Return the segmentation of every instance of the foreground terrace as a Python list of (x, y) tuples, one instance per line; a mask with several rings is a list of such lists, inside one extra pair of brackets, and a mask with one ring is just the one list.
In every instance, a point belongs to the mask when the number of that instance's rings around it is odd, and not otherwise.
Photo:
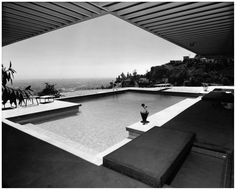
[[(188, 98), (168, 108), (150, 116), (150, 123), (144, 126), (138, 123), (126, 127), (128, 131), (133, 130), (128, 139), (95, 156), (86, 149), (87, 154), (84, 153), (84, 147), (50, 133), (40, 130), (31, 130), (30, 125), (26, 126), (14, 123), (14, 114), (15, 110), (9, 110), (3, 111), (4, 120), (3, 121), (3, 185), (7, 187), (159, 187), (163, 186), (180, 187), (231, 187), (233, 182), (232, 173), (233, 129), (233, 110), (227, 110), (220, 107), (213, 107), (218, 105), (211, 101), (202, 100), (199, 94), (203, 91), (199, 88), (181, 88), (186, 96), (186, 90), (192, 95), (195, 91), (195, 98)], [(188, 149), (182, 148), (185, 152), (181, 162), (171, 161), (175, 166), (172, 170), (171, 174), (164, 174), (168, 176), (167, 181), (157, 180), (155, 172), (159, 170), (155, 154), (151, 153), (150, 150), (155, 150), (158, 143), (162, 143), (162, 146), (170, 146), (166, 150), (170, 151), (168, 155), (177, 151), (171, 146), (179, 142), (178, 136), (193, 134), (187, 144)], [(23, 114), (29, 114), (34, 109), (34, 114), (40, 111), (45, 112), (45, 105), (50, 110), (67, 107), (73, 107), (77, 104), (64, 101), (57, 100), (53, 103), (25, 108), (20, 108)], [(154, 93), (165, 93), (165, 91), (171, 91), (171, 89), (135, 89), (131, 88), (135, 91), (139, 90), (144, 92), (151, 91)], [(145, 163), (147, 158), (150, 165), (149, 172), (143, 170), (142, 164)], [(164, 160), (161, 161), (161, 165), (165, 165), (164, 170), (169, 167), (163, 163), (169, 158), (164, 155)], [(173, 133), (166, 143), (162, 138)], [(130, 166), (128, 171), (121, 166), (125, 163)], [(135, 173), (137, 165), (141, 167), (139, 173)], [(111, 90), (103, 94), (116, 93)], [(99, 95), (102, 93), (97, 93), (89, 96), (94, 96)], [(73, 100), (75, 96), (68, 98), (68, 100)], [(165, 128), (172, 131), (166, 133)], [(173, 90), (176, 94), (176, 87), (173, 87)], [(223, 87), (227, 89), (234, 89), (231, 87)], [(137, 134), (133, 136), (134, 128)], [(211, 90), (219, 87), (211, 87)], [(121, 89), (126, 91), (131, 89)], [(31, 111), (26, 113), (27, 109)], [(68, 113), (63, 111), (62, 114)], [(177, 93), (181, 94), (181, 90)], [(168, 117), (164, 116), (168, 113)], [(156, 168), (153, 172), (152, 168)], [(160, 142), (156, 141), (158, 138)]]

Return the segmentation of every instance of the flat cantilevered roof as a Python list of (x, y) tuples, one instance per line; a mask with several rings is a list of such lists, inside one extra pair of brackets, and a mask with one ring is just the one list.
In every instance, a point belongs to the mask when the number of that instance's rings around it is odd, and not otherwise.
[(160, 37), (200, 55), (207, 56), (223, 55), (232, 56), (234, 52), (234, 2), (2, 2), (2, 46), (4, 46), (26, 39), (67, 26), (100, 16), (107, 14), (111, 14), (120, 18), (153, 34)]

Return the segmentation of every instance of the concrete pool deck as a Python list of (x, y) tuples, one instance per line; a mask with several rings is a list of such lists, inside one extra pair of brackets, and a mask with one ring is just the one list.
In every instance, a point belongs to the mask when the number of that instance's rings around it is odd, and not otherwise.
[[(116, 184), (117, 182), (113, 176), (114, 171), (109, 170), (108, 174), (112, 176), (110, 184), (105, 184), (108, 180), (105, 180), (100, 183), (91, 185), (88, 179), (90, 172), (84, 173), (82, 172), (90, 162), (94, 163), (96, 165), (91, 166), (91, 170), (99, 166), (97, 169), (101, 170), (104, 168), (101, 165), (102, 158), (111, 152), (131, 141), (129, 138), (124, 141), (115, 145), (109, 149), (91, 158), (91, 162), (88, 157), (83, 158), (76, 153), (83, 150), (79, 146), (76, 148), (73, 143), (67, 142), (63, 145), (63, 139), (59, 136), (55, 142), (50, 133), (46, 132), (41, 129), (39, 131), (35, 130), (32, 130), (30, 125), (23, 125), (17, 124), (7, 119), (3, 119), (3, 125), (7, 124), (4, 130), (13, 130), (13, 128), (21, 130), (14, 134), (17, 135), (23, 132), (22, 131), (31, 138), (19, 149), (19, 144), (25, 140), (20, 137), (18, 138), (19, 142), (16, 141), (15, 138), (8, 138), (4, 136), (8, 143), (3, 143), (5, 147), (4, 151), (8, 150), (8, 153), (3, 154), (4, 158), (4, 163), (3, 184), (10, 187), (69, 187), (121, 187), (120, 184)], [(160, 112), (154, 114), (155, 118), (151, 116), (147, 119), (153, 121), (152, 125), (158, 125), (156, 126), (166, 125), (164, 115), (168, 116), (170, 121), (170, 128), (177, 120), (173, 118), (179, 118), (184, 122), (187, 120), (177, 116), (178, 114), (171, 106), (163, 111), (163, 120)], [(185, 183), (182, 180), (181, 175), (189, 176), (189, 169), (192, 174), (191, 166), (192, 162), (195, 163), (191, 155), (186, 162), (184, 170), (180, 170), (180, 178), (176, 178), (173, 184), (169, 184), (173, 187), (184, 187)], [(175, 106), (179, 110), (180, 116), (185, 105), (188, 109), (188, 104), (191, 109), (186, 110), (185, 113), (196, 109), (195, 103), (198, 104), (201, 97), (197, 98), (187, 98), (181, 102), (186, 103), (182, 106)], [(78, 162), (78, 160), (85, 159), (81, 165), (70, 167), (71, 166), (69, 162), (61, 162), (61, 158), (72, 156), (70, 153), (75, 154), (75, 161)], [(126, 183), (120, 181), (123, 185), (122, 187), (129, 187), (128, 182), (133, 184), (137, 187), (141, 187), (144, 185), (127, 178), (122, 178)], [(32, 149), (32, 142), (36, 141), (37, 137), (37, 141), (42, 140), (44, 146), (35, 146)], [(93, 181), (100, 181), (101, 176), (93, 174)], [(64, 152), (60, 155), (54, 154), (55, 150), (62, 151)], [(42, 151), (44, 147), (50, 147), (50, 151)], [(190, 175), (188, 181), (192, 184), (193, 180)], [(73, 153), (73, 148), (80, 149), (79, 151)], [(14, 150), (9, 147), (8, 142), (13, 146)], [(194, 120), (191, 120), (189, 124), (194, 125)], [(117, 174), (118, 179), (123, 177)], [(216, 119), (221, 120), (221, 116), (214, 119)], [(215, 175), (209, 171), (209, 175)], [(222, 133), (218, 134), (228, 136), (225, 134)], [(214, 122), (210, 124), (214, 127)], [(63, 172), (58, 172), (62, 168)], [(205, 183), (202, 187), (207, 187)], [(205, 109), (206, 115), (209, 114)], [(217, 113), (221, 111), (217, 109)], [(190, 169), (186, 166), (190, 165)], [(198, 165), (194, 168), (198, 169)], [(57, 170), (53, 171), (57, 166)], [(39, 170), (39, 173), (34, 171)], [(9, 134), (14, 136), (13, 133)], [(141, 125), (142, 128), (145, 125)], [(34, 137), (36, 133), (36, 139)], [(71, 160), (67, 159), (65, 160), (69, 161)], [(79, 178), (75, 176), (81, 176)]]
[(126, 129), (129, 133), (129, 138), (131, 139), (135, 138), (141, 134), (149, 130), (155, 126), (161, 127), (164, 124), (182, 112), (189, 107), (201, 100), (201, 97), (197, 97), (199, 98), (187, 98), (171, 106), (170, 106), (163, 110), (148, 117), (147, 120), (150, 122), (146, 124), (144, 124), (140, 122), (138, 122), (126, 127)]
[(99, 160), (96, 156), (98, 153), (93, 150), (67, 138), (61, 136), (51, 132), (47, 130), (45, 130), (32, 124), (21, 125), (10, 121), (6, 119), (3, 120), (4, 123), (13, 127), (25, 133), (44, 141), (70, 153), (81, 158), (90, 162), (96, 165), (101, 165), (102, 163), (100, 158)]
[(127, 87), (114, 89), (102, 89), (86, 90), (82, 90), (70, 92), (62, 93), (65, 97), (83, 96), (86, 95), (97, 94), (110, 92), (117, 91), (133, 90), (146, 91), (154, 91), (152, 92), (161, 91), (172, 92), (187, 93), (204, 94), (208, 93), (216, 88), (220, 88), (224, 89), (227, 88), (232, 89), (235, 87), (229, 86), (209, 86), (207, 91), (205, 91), (204, 92), (203, 87), (196, 87), (190, 86), (192, 87), (180, 86), (172, 86), (168, 87), (153, 87), (145, 88), (147, 87), (142, 88), (136, 87)]
[(230, 86), (209, 86), (207, 90), (208, 91), (204, 91), (203, 87), (195, 87), (179, 86), (175, 86), (170, 88), (164, 91), (166, 92), (170, 92), (175, 93), (173, 92), (184, 93), (192, 93), (201, 94), (203, 95), (208, 93), (212, 91), (216, 88), (225, 89), (234, 89), (234, 87)]
[(2, 129), (3, 135), (2, 139), (3, 143), (2, 150), (2, 187), (5, 188), (60, 188), (102, 188), (148, 188), (150, 186), (114, 171), (108, 169), (102, 166), (97, 166), (83, 159), (46, 142), (21, 131), (4, 123), (3, 124)]
[(125, 139), (122, 141), (110, 147), (104, 151), (102, 152), (96, 152), (96, 151), (85, 146), (81, 144), (64, 137), (56, 134), (47, 130), (45, 130), (32, 124), (28, 124), (22, 125), (15, 123), (6, 119), (3, 119), (3, 122), (8, 125), (13, 127), (25, 133), (37, 138), (68, 152), (85, 160), (89, 162), (98, 166), (102, 165), (103, 163), (103, 157), (108, 154), (115, 150), (131, 141), (131, 139)]

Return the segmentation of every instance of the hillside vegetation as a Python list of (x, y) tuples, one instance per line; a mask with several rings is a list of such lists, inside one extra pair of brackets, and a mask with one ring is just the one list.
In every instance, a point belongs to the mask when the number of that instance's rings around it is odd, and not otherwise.
[(204, 83), (216, 84), (227, 85), (234, 85), (234, 65), (232, 59), (202, 59), (194, 58), (192, 59), (185, 59), (182, 61), (173, 61), (163, 65), (159, 66), (152, 67), (149, 76), (150, 81), (155, 82), (153, 83), (163, 82), (163, 79), (174, 85), (195, 86), (200, 86)]
[(152, 86), (159, 83), (170, 83), (176, 86), (202, 86), (203, 83), (207, 83), (210, 85), (234, 85), (234, 62), (233, 58), (222, 58), (208, 59), (197, 56), (194, 58), (190, 58), (186, 56), (183, 61), (171, 61), (167, 63), (160, 66), (155, 66), (151, 67), (150, 71), (143, 75), (137, 74), (136, 70), (134, 70), (133, 74), (127, 73), (127, 76), (123, 73), (116, 78), (116, 83), (121, 83), (123, 87), (130, 86), (141, 86), (145, 87)]

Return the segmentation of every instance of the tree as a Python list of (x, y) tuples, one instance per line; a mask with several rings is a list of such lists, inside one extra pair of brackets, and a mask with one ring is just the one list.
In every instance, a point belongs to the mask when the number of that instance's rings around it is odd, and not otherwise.
[(19, 89), (15, 89), (7, 86), (8, 81), (9, 82), (13, 83), (14, 73), (16, 73), (16, 72), (12, 67), (12, 63), (10, 62), (8, 69), (2, 65), (2, 104), (4, 105), (4, 109), (7, 101), (9, 100), (11, 105), (14, 103), (16, 108), (17, 106), (17, 100), (19, 105), (21, 105), (23, 101), (29, 99), (32, 91), (31, 88), (31, 86), (26, 87), (24, 90)]
[(14, 73), (16, 73), (16, 72), (12, 67), (11, 61), (8, 69), (5, 68), (2, 63), (2, 86), (5, 87), (6, 87), (7, 82), (9, 82), (10, 80), (11, 84), (13, 83)]
[(136, 77), (137, 76), (137, 72), (135, 68), (133, 72), (133, 77)]
[(120, 75), (116, 78), (116, 82), (120, 83), (122, 80)]
[(120, 76), (121, 76), (122, 80), (125, 80), (126, 78), (125, 74), (122, 72)]
[(56, 97), (57, 98), (61, 96), (60, 91), (56, 89), (55, 88), (55, 84), (53, 84), (45, 83), (45, 87), (42, 91), (38, 93), (39, 96), (50, 95), (52, 95)]
[(147, 69), (146, 72), (145, 77), (150, 80), (150, 73)]
[(128, 72), (127, 73), (127, 77), (125, 78), (129, 78), (133, 75)]

